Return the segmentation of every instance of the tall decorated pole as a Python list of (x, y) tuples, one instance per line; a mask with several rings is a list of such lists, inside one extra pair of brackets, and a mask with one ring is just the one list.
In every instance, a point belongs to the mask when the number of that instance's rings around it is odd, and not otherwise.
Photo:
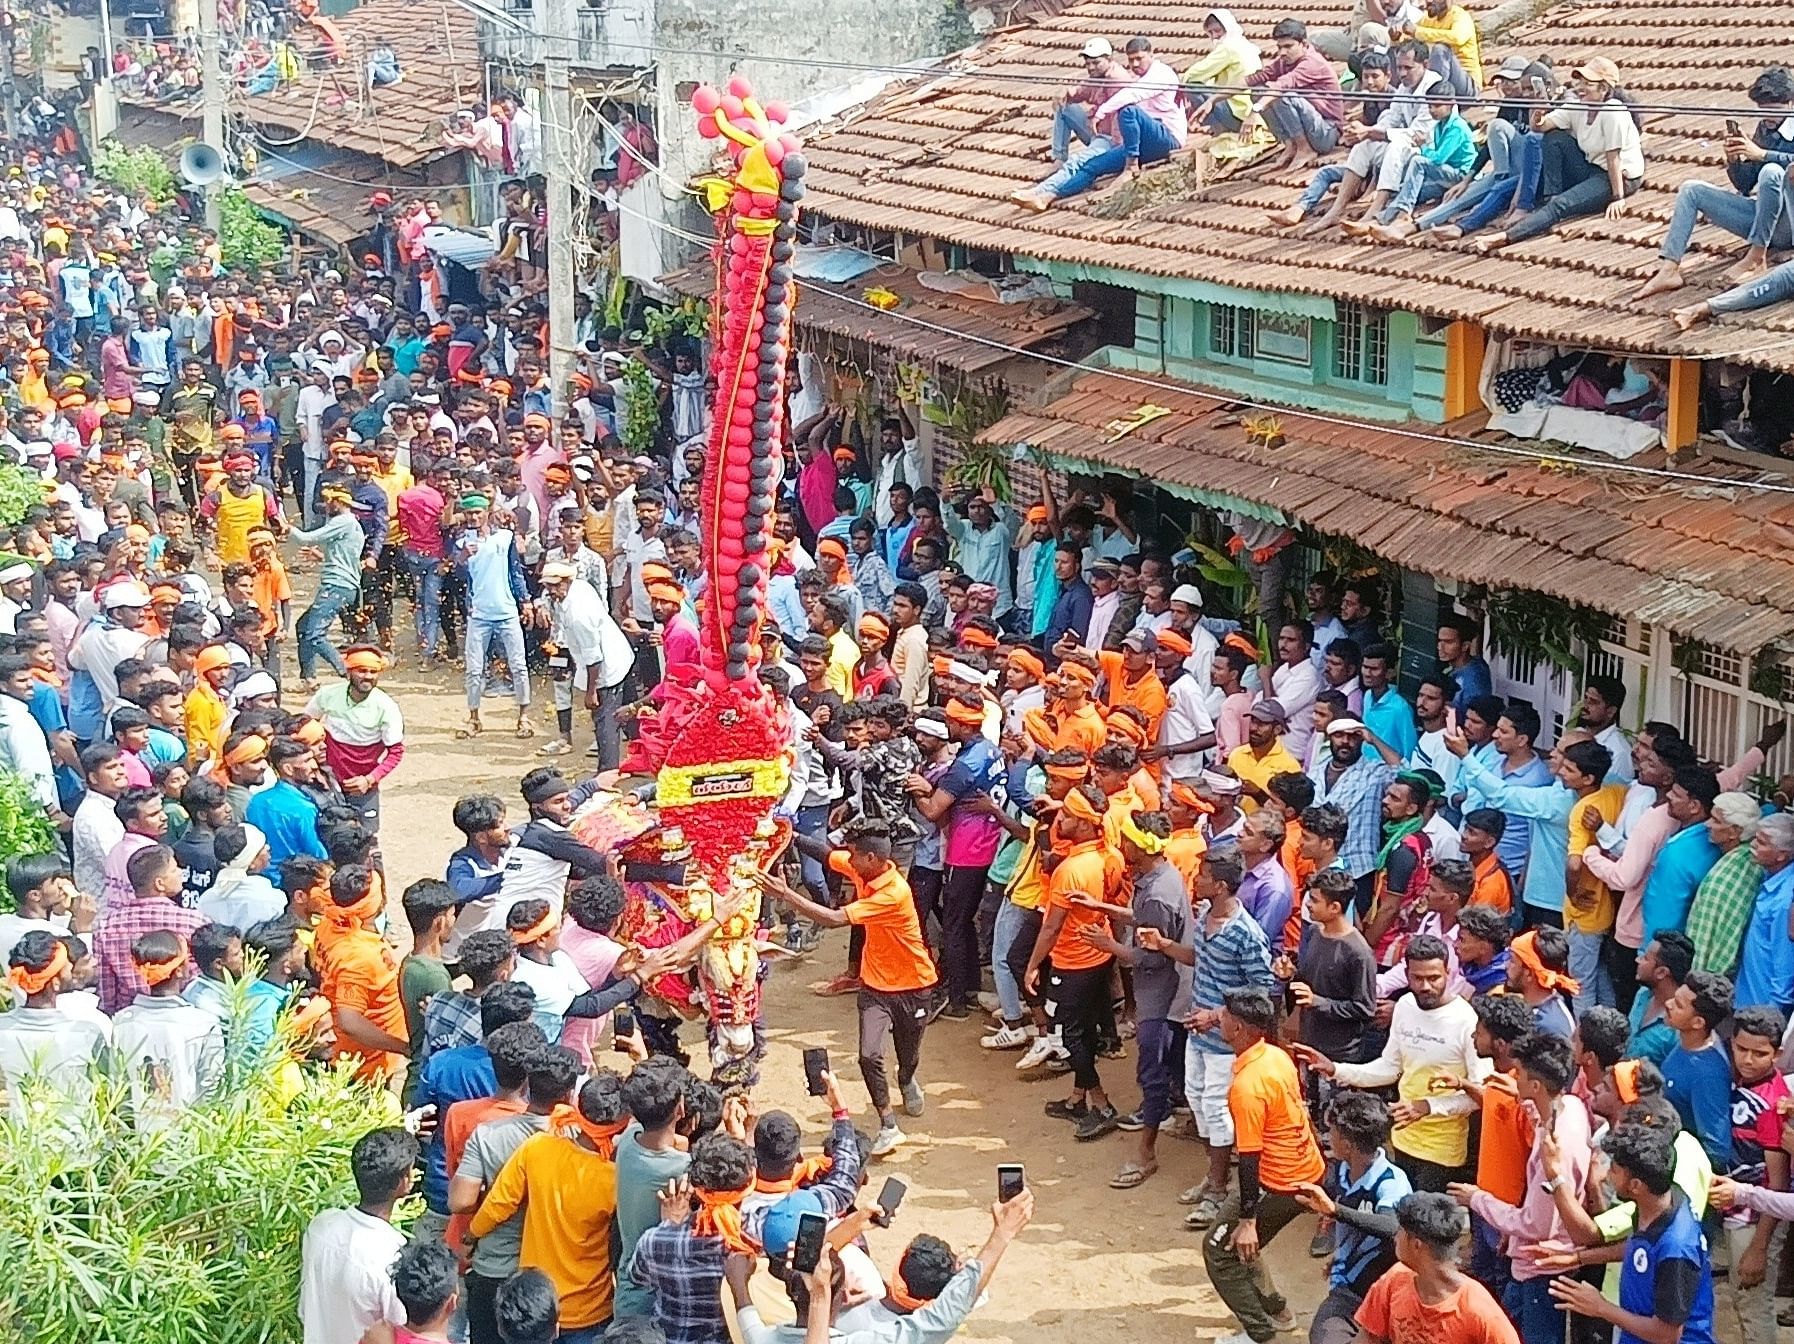
[(717, 384), (702, 490), (705, 589), (698, 601), (700, 661), (698, 674), (664, 684), (658, 712), (644, 722), (624, 769), (656, 773), (656, 804), (663, 829), (680, 832), (691, 853), (681, 918), (702, 920), (715, 893), (732, 888), (755, 895), (751, 909), (720, 930), (700, 961), (699, 981), (710, 1020), (713, 1063), (750, 1060), (759, 1001), (755, 933), (759, 895), (749, 870), (768, 866), (789, 839), (789, 824), (772, 817), (790, 782), (789, 724), (780, 704), (759, 682), (759, 629), (769, 576), (768, 531), (781, 475), (786, 369), (790, 351), (796, 223), (805, 167), (798, 140), (780, 129), (789, 115), (781, 103), (759, 104), (747, 79), (736, 77), (724, 92), (701, 86), (692, 98), (700, 135), (721, 142), (730, 156), (730, 173), (705, 185), (718, 223), (717, 339), (710, 366)]

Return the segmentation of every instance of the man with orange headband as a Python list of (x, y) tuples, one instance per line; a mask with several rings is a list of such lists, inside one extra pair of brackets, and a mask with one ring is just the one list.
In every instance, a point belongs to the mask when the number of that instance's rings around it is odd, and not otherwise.
[(1087, 665), (1067, 660), (1048, 683), (1057, 696), (1046, 709), (1023, 714), (1023, 727), (1028, 742), (1040, 751), (1048, 753), (1061, 750), (1076, 750), (1088, 756), (1107, 740), (1107, 731), (1100, 713), (1089, 698), (1095, 687), (1095, 674)]
[(381, 823), (380, 784), (398, 767), (404, 756), (404, 720), (397, 703), (378, 683), (387, 662), (379, 650), (366, 645), (351, 647), (342, 654), (348, 680), (318, 689), (307, 704), (303, 713), (323, 724), (326, 761), (363, 825), (377, 834)]
[(1168, 626), (1157, 633), (1153, 664), (1165, 697), (1165, 709), (1158, 722), (1157, 734), (1140, 754), (1167, 785), (1173, 781), (1193, 782), (1200, 774), (1216, 744), (1215, 726), (1207, 707), (1209, 686), (1200, 683), (1185, 665), (1192, 648), (1189, 637)]
[(1109, 981), (1113, 957), (1083, 933), (1107, 927), (1107, 915), (1091, 906), (1112, 904), (1123, 877), (1121, 856), (1105, 842), (1103, 817), (1108, 801), (1100, 789), (1089, 783), (1074, 786), (1065, 794), (1054, 830), (1055, 841), (1066, 847), (1048, 883), (1042, 924), (1029, 956), (1023, 980), (1024, 991), (1041, 993), (1048, 1000), (1073, 1070), (1073, 1092), (1068, 1099), (1047, 1103), (1046, 1115), (1074, 1123), (1079, 1140), (1097, 1139), (1117, 1128), (1119, 1117), (1102, 1086), (1096, 1063), (1097, 1044), (1111, 1015)]
[(1508, 991), (1523, 997), (1533, 1011), (1535, 1029), (1569, 1040), (1575, 1031), (1568, 1000), (1579, 990), (1579, 983), (1568, 973), (1570, 948), (1567, 936), (1562, 930), (1543, 926), (1518, 935), (1511, 941), (1507, 978)]
[(72, 986), (72, 963), (66, 940), (56, 934), (40, 929), (25, 933), (9, 951), (7, 984), (24, 999), (22, 1006), (0, 1015), (0, 1081), (14, 1096), (28, 1078), (37, 1078), (74, 1097), (85, 1098), (88, 1066), (100, 1059), (108, 1039), (100, 1024), (58, 1008), (59, 993)]
[(862, 700), (895, 692), (898, 687), (897, 678), (885, 656), (885, 648), (891, 634), (890, 621), (873, 609), (860, 618), (856, 630), (857, 642), (861, 655), (852, 672), (852, 690), (854, 699)]
[(695, 625), (685, 613), (687, 594), (683, 586), (669, 579), (655, 579), (647, 585), (650, 607), (657, 626), (648, 636), (650, 642), (659, 647), (666, 679), (688, 680), (699, 673), (701, 654), (699, 636)]
[(189, 978), (190, 953), (185, 936), (160, 929), (138, 937), (131, 945), (131, 959), (145, 988), (114, 1017), (113, 1047), (130, 1080), (135, 1121), (139, 1130), (168, 1128), (178, 1123), (181, 1110), (199, 1100), (222, 1076), (224, 1064), (223, 1025), (215, 1015), (190, 1003), (180, 996)]
[(661, 1195), (661, 1221), (641, 1235), (628, 1269), (633, 1283), (653, 1294), (653, 1320), (670, 1344), (715, 1344), (730, 1337), (723, 1316), (722, 1291), (725, 1260), (732, 1255), (756, 1255), (760, 1249), (745, 1235), (740, 1204), (753, 1189), (755, 1162), (753, 1148), (726, 1133), (713, 1132), (694, 1142), (684, 1184), (671, 1187)]
[(278, 534), (285, 530), (278, 497), (257, 479), (257, 458), (242, 445), (242, 428), (233, 425), (237, 435), (227, 437), (224, 464), (226, 480), (219, 488), (208, 493), (199, 506), (196, 526), (202, 535), (212, 534), (216, 556), (222, 564), (244, 562), (250, 559), (249, 534), (253, 528), (266, 527)]
[(329, 901), (317, 930), (314, 952), (321, 992), (332, 1005), (335, 1030), (334, 1059), (358, 1059), (357, 1077), (380, 1084), (403, 1070), (409, 1049), (397, 957), (375, 925), (384, 912), (381, 895), (368, 868), (352, 864), (337, 870), (330, 879)]

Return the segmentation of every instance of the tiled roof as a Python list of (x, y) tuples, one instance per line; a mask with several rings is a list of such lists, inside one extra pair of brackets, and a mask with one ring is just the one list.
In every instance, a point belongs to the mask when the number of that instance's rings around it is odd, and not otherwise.
[[(1296, 240), (1266, 225), (1263, 211), (1291, 203), (1302, 178), (1229, 181), (1157, 197), (1123, 218), (1100, 218), (1086, 196), (1037, 215), (1007, 201), (1008, 194), (1045, 176), (1053, 83), (1079, 74), (1077, 51), (1087, 37), (1147, 35), (1167, 61), (1181, 69), (1209, 46), (1200, 29), (1205, 7), (1138, 0), (1089, 0), (1038, 26), (984, 43), (956, 72), (907, 85), (869, 104), (833, 133), (807, 137), (809, 206), (836, 219), (1008, 253), (1200, 281), (1354, 299), (1376, 292), (1409, 311), (1477, 321), (1494, 330), (1617, 350), (1727, 358), (1794, 370), (1794, 306), (1736, 316), (1681, 336), (1666, 317), (1670, 308), (1713, 292), (1742, 245), (1708, 228), (1697, 232), (1688, 289), (1638, 305), (1628, 296), (1651, 270), (1678, 184), (1695, 176), (1721, 183), (1722, 116), (1654, 116), (1646, 129), (1647, 183), (1620, 220), (1586, 219), (1486, 259), (1468, 251), (1468, 244), (1391, 247), (1352, 242)], [(1787, 0), (1622, 0), (1555, 8), (1484, 49), (1491, 66), (1510, 50), (1552, 54), (1561, 70), (1596, 52), (1617, 60), (1626, 86), (1643, 103), (1749, 108), (1743, 91), (1761, 67), (1794, 61), (1794, 4)], [(1253, 3), (1233, 9), (1249, 36), (1267, 48), (1271, 24), (1292, 12), (1318, 29), (1342, 27), (1347, 7)]]
[[(1226, 398), (1160, 382), (1148, 389), (1102, 372), (1080, 375), (1042, 411), (1010, 414), (978, 436), (983, 443), (1018, 444), (1280, 509), (1291, 519), (1323, 533), (1349, 537), (1394, 563), (1436, 576), (1506, 588), (1514, 583), (1618, 615), (1630, 616), (1721, 648), (1751, 652), (1794, 631), (1794, 557), (1763, 525), (1794, 526), (1794, 493), (1760, 494), (1737, 488), (1760, 475), (1720, 462), (1702, 466), (1709, 483), (1687, 483), (1607, 472), (1550, 470), (1535, 457), (1498, 455), (1375, 428), (1284, 418), (1285, 442), (1273, 449), (1252, 443)], [(1117, 438), (1115, 426), (1148, 402), (1171, 412)], [(1459, 438), (1475, 429), (1469, 421), (1430, 433)]]
[[(848, 284), (832, 285), (802, 279), (792, 315), (801, 335), (806, 331), (879, 346), (901, 357), (970, 374), (982, 372), (1013, 357), (992, 343), (1030, 350), (1053, 346), (1073, 328), (1093, 316), (1091, 309), (1054, 299), (1004, 305), (924, 288), (912, 271), (886, 268)], [(662, 283), (681, 294), (709, 300), (714, 292), (714, 269), (707, 263), (697, 263), (662, 278)], [(867, 306), (862, 295), (876, 285), (899, 295), (901, 319)], [(915, 324), (920, 321), (945, 330), (933, 330)]]
[[(476, 21), (467, 8), (451, 0), (422, 5), (409, 0), (367, 0), (332, 20), (343, 36), (348, 51), (339, 65), (305, 70), (298, 79), (267, 94), (234, 97), (230, 109), (258, 125), (324, 144), (373, 156), (399, 168), (411, 167), (449, 152), (440, 141), (444, 117), (481, 96), (482, 72)], [(390, 43), (399, 59), (403, 78), (397, 85), (358, 91), (358, 72), (372, 46), (382, 39)], [(169, 109), (196, 121), (201, 114), (197, 99)]]
[(262, 211), (278, 217), (300, 232), (340, 247), (367, 233), (374, 223), (366, 202), (384, 176), (379, 165), (356, 155), (322, 164), (318, 170), (243, 184), (245, 196)]

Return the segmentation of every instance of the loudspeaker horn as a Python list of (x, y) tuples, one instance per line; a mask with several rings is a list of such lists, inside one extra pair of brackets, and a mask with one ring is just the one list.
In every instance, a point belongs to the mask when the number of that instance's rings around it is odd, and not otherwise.
[(224, 164), (220, 152), (209, 144), (201, 142), (189, 145), (182, 152), (179, 163), (180, 176), (186, 185), (194, 187), (208, 186), (220, 180), (224, 174)]

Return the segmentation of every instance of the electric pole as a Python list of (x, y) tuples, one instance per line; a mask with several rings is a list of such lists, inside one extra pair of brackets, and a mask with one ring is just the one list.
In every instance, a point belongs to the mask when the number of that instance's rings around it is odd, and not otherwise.
[[(203, 118), (202, 140), (219, 154), (221, 162), (228, 163), (228, 154), (225, 142), (225, 91), (221, 69), (217, 0), (199, 0), (199, 23), (201, 44)], [(220, 224), (220, 194), (223, 184), (222, 179), (204, 187), (206, 226), (216, 231)]]
[(18, 29), (16, 16), (10, 7), (0, 13), (0, 79), (4, 80), (4, 126), (7, 137), (16, 142), (19, 137), (19, 101), (16, 82), (15, 49)]
[(544, 148), (547, 194), (549, 297), (549, 374), (558, 415), (565, 407), (569, 380), (574, 370), (575, 317), (573, 299), (576, 279), (574, 241), (572, 235), (574, 191), (579, 189), (578, 177), (583, 155), (574, 135), (570, 83), (571, 52), (578, 40), (577, 0), (540, 0), (542, 24), (540, 34), (545, 90), (542, 143)]

